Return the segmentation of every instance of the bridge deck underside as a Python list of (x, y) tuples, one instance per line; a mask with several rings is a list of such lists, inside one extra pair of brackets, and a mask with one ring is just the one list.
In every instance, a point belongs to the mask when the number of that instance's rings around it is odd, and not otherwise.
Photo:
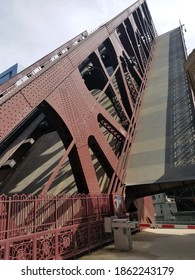
[(130, 155), (130, 160), (127, 169), (126, 181), (129, 191), (133, 191), (137, 197), (150, 194), (157, 192), (162, 192), (168, 189), (184, 185), (194, 184), (195, 178), (195, 152), (194, 107), (191, 97), (191, 93), (183, 66), (185, 59), (180, 29), (177, 28), (158, 37), (154, 53), (153, 61), (151, 67), (148, 78), (148, 83), (145, 91), (134, 143), (133, 143)]

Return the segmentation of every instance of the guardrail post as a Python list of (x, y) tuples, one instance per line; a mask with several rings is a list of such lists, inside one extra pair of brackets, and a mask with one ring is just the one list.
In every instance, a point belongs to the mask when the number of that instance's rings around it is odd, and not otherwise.
[(8, 239), (10, 235), (10, 222), (11, 216), (10, 218), (11, 214), (11, 197), (9, 197), (8, 202), (8, 209), (7, 214), (8, 212), (7, 217), (6, 232), (6, 239)]

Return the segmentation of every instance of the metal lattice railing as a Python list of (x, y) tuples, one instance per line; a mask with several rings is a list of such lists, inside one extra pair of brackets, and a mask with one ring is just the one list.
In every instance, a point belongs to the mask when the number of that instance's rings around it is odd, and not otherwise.
[[(113, 215), (114, 211), (113, 206), (113, 196), (105, 194), (100, 196), (80, 195), (68, 196), (63, 194), (55, 197), (51, 196), (36, 197), (24, 195), (16, 195), (9, 197), (4, 195), (0, 196), (0, 259), (66, 259), (72, 257), (108, 242), (112, 241), (112, 234), (104, 232), (104, 217)], [(121, 207), (124, 209), (124, 200), (122, 199)]]

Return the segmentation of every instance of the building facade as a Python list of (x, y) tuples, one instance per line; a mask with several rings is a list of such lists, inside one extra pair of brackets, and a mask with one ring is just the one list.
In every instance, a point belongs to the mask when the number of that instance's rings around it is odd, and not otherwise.
[(174, 198), (172, 198), (168, 197), (165, 193), (160, 193), (162, 194), (152, 195), (154, 208), (155, 214), (155, 220), (157, 223), (160, 222), (174, 222), (175, 220), (175, 216), (174, 216), (177, 211), (177, 208), (176, 203)]
[(3, 84), (4, 83), (16, 75), (18, 71), (18, 64), (16, 64), (6, 70), (4, 72), (0, 73), (0, 84)]
[(191, 85), (194, 95), (195, 97), (195, 48), (190, 54), (187, 59), (185, 63), (185, 68), (187, 73), (188, 79)]

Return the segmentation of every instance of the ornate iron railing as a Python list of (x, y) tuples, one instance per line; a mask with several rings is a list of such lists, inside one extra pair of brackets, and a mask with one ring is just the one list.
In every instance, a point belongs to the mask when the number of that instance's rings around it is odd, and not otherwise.
[[(113, 196), (105, 194), (99, 196), (83, 195), (68, 196), (63, 194), (55, 197), (51, 196), (36, 197), (25, 195), (14, 195), (10, 197), (4, 195), (0, 196), (0, 259), (11, 259), (9, 260), (22, 259), (33, 260), (40, 259), (44, 260), (53, 259), (62, 259), (73, 258), (81, 253), (89, 251), (94, 248), (112, 241), (112, 234), (104, 232), (104, 217), (114, 215)], [(125, 210), (123, 196), (121, 202), (121, 208)]]

